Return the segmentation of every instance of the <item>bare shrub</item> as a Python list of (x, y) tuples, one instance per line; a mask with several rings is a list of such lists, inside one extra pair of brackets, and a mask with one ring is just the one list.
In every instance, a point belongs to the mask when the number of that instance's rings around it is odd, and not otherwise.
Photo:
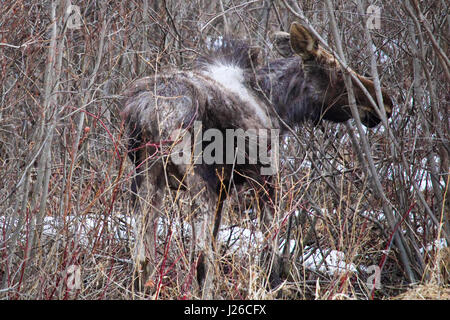
[[(276, 290), (263, 290), (264, 274), (253, 257), (259, 255), (261, 236), (254, 227), (254, 198), (248, 190), (232, 190), (235, 196), (226, 203), (222, 246), (215, 272), (220, 286), (214, 297), (230, 299), (271, 298), (292, 299), (389, 298), (402, 293), (412, 281), (448, 288), (448, 272), (443, 271), (442, 252), (450, 241), (449, 200), (449, 73), (448, 4), (444, 1), (394, 1), (381, 6), (380, 29), (367, 30), (367, 5), (363, 2), (323, 1), (147, 1), (137, 2), (71, 1), (80, 8), (81, 25), (74, 28), (66, 11), (70, 1), (6, 1), (0, 9), (0, 296), (6, 299), (148, 299), (146, 292), (136, 290), (134, 264), (130, 257), (135, 245), (133, 209), (129, 205), (133, 166), (128, 159), (121, 113), (120, 94), (133, 80), (171, 68), (189, 69), (207, 41), (224, 35), (247, 40), (253, 45), (261, 47), (263, 60), (278, 56), (268, 41), (272, 32), (287, 29), (291, 22), (299, 20), (316, 30), (340, 58), (359, 73), (369, 76), (391, 90), (396, 102), (392, 117), (374, 130), (363, 132), (353, 120), (345, 124), (302, 125), (283, 141), (277, 206), (282, 215), (274, 226), (284, 255), (284, 283)], [(182, 209), (186, 200), (180, 197), (175, 211), (170, 200), (158, 233), (158, 257), (157, 280), (145, 284), (157, 299), (196, 298), (194, 266), (190, 259), (189, 234), (182, 226), (189, 223), (189, 211)], [(372, 290), (374, 271), (369, 266), (379, 267), (381, 288)]]

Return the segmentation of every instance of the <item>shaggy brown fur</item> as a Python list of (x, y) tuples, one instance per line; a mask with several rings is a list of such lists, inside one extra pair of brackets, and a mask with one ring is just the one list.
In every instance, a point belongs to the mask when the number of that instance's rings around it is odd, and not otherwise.
[[(125, 107), (123, 111), (130, 139), (130, 157), (136, 166), (136, 175), (132, 189), (135, 194), (140, 185), (146, 185), (141, 192), (140, 211), (147, 213), (141, 228), (143, 241), (138, 249), (137, 256), (146, 277), (150, 276), (155, 264), (154, 223), (161, 205), (164, 190), (169, 188), (186, 190), (192, 197), (192, 212), (198, 212), (197, 218), (202, 221), (195, 232), (199, 238), (198, 245), (202, 253), (198, 276), (205, 297), (210, 298), (212, 290), (212, 272), (208, 265), (213, 259), (212, 243), (219, 228), (224, 191), (233, 176), (233, 183), (250, 182), (262, 200), (270, 198), (270, 179), (260, 175), (260, 163), (250, 164), (176, 165), (161, 151), (169, 147), (175, 130), (180, 129), (192, 133), (193, 121), (201, 121), (204, 130), (215, 128), (223, 132), (227, 129), (279, 129), (284, 132), (283, 122), (294, 127), (309, 119), (317, 123), (323, 119), (340, 122), (350, 119), (351, 114), (341, 69), (332, 55), (319, 46), (317, 40), (301, 24), (293, 23), (289, 34), (285, 34), (277, 40), (282, 47), (291, 49), (294, 54), (287, 54), (285, 58), (273, 61), (263, 68), (257, 64), (257, 50), (241, 44), (227, 42), (213, 54), (199, 59), (197, 68), (192, 71), (169, 71), (141, 79), (132, 84), (125, 94)], [(363, 124), (371, 128), (381, 121), (362, 91), (355, 86), (358, 107)], [(375, 97), (373, 81), (358, 75), (370, 93)], [(383, 91), (386, 112), (389, 116), (392, 110), (391, 98)], [(279, 271), (274, 264), (272, 272), (275, 280)]]

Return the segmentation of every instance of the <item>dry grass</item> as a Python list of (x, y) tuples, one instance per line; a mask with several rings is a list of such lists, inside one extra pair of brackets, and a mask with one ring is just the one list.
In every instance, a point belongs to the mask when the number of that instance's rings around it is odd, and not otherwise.
[[(199, 295), (195, 277), (196, 257), (189, 232), (191, 214), (179, 200), (164, 207), (165, 222), (158, 233), (158, 263), (154, 277), (147, 282), (146, 293), (135, 289), (136, 270), (132, 257), (135, 249), (134, 214), (130, 208), (130, 182), (135, 170), (127, 158), (127, 142), (123, 132), (119, 95), (131, 80), (170, 68), (188, 68), (199, 52), (205, 39), (223, 34), (227, 28), (236, 38), (246, 38), (263, 48), (263, 59), (276, 56), (269, 46), (269, 32), (282, 29), (298, 18), (284, 4), (293, 1), (275, 1), (267, 10), (262, 1), (243, 3), (224, 1), (228, 23), (223, 20), (218, 2), (204, 1), (155, 1), (133, 2), (71, 1), (81, 7), (84, 24), (80, 29), (64, 29), (64, 8), (57, 7), (52, 17), (51, 0), (6, 2), (0, 11), (0, 299), (197, 299)], [(233, 190), (232, 199), (226, 206), (220, 251), (215, 258), (215, 299), (368, 299), (415, 298), (449, 299), (449, 250), (443, 249), (449, 230), (448, 84), (442, 58), (421, 24), (416, 25), (413, 18), (420, 17), (416, 7), (410, 15), (403, 5), (395, 3), (383, 9), (382, 28), (372, 34), (381, 82), (395, 93), (396, 108), (387, 128), (380, 126), (367, 132), (371, 155), (386, 201), (373, 186), (373, 177), (366, 168), (369, 155), (362, 153), (358, 134), (349, 126), (326, 123), (317, 127), (307, 124), (283, 141), (274, 220), (268, 234), (260, 234), (252, 190)], [(370, 73), (370, 57), (361, 19), (353, 3), (336, 2), (338, 23), (350, 63), (360, 73)], [(267, 288), (267, 275), (257, 262), (262, 251), (261, 239), (275, 236), (285, 251), (284, 283), (275, 290)], [(448, 3), (421, 4), (442, 52), (449, 52), (446, 38)], [(321, 1), (302, 1), (302, 11), (315, 28), (333, 44), (329, 31), (329, 18)], [(380, 288), (372, 291), (370, 285), (377, 266), (381, 267)], [(410, 270), (420, 284), (410, 290)], [(393, 212), (394, 222), (386, 221), (385, 206)], [(79, 289), (73, 290), (74, 275), (80, 271)], [(393, 238), (394, 228), (401, 236), (402, 249)], [(228, 238), (231, 227), (238, 233)]]
[(450, 300), (450, 288), (444, 288), (440, 286), (433, 284), (425, 284), (423, 285), (419, 285), (414, 287), (399, 295), (391, 298), (393, 300)]

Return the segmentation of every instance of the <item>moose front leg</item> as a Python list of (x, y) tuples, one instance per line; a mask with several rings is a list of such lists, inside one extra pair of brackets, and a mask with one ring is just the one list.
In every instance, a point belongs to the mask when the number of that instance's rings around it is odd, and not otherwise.
[(190, 213), (193, 218), (193, 235), (192, 239), (193, 243), (192, 249), (194, 253), (193, 257), (197, 273), (197, 280), (200, 290), (200, 298), (209, 300), (214, 298), (215, 286), (215, 278), (217, 266), (217, 257), (218, 251), (216, 247), (217, 234), (218, 234), (220, 227), (223, 205), (225, 198), (224, 193), (217, 193), (209, 188), (206, 182), (198, 176), (194, 175), (188, 178), (189, 192), (191, 204), (191, 208)]
[[(214, 249), (212, 233), (212, 216), (208, 211), (200, 216), (195, 218), (193, 225), (194, 227), (193, 246), (195, 261), (197, 276), (197, 280), (199, 287), (200, 298), (208, 300), (213, 299), (214, 289)], [(207, 209), (208, 205), (203, 208)]]
[(278, 236), (274, 230), (274, 228), (266, 228), (264, 223), (263, 226), (262, 231), (266, 238), (261, 255), (261, 267), (265, 269), (268, 281), (269, 287), (273, 289), (279, 286), (282, 282), (282, 257), (280, 253), (278, 242)]
[(263, 184), (261, 183), (256, 189), (257, 209), (259, 216), (260, 227), (265, 239), (261, 253), (260, 260), (260, 267), (266, 272), (267, 282), (270, 288), (273, 289), (277, 287), (282, 283), (283, 263), (279, 248), (279, 240), (278, 233), (279, 226), (276, 224), (277, 220), (277, 212), (273, 201), (274, 197), (273, 187), (267, 183)]
[(190, 257), (192, 265), (196, 267), (196, 276), (199, 289), (200, 298), (205, 299), (212, 299), (213, 295), (213, 275), (214, 271), (213, 264), (214, 257), (213, 250), (213, 226), (214, 198), (207, 185), (202, 178), (193, 172), (194, 168), (183, 169), (186, 173), (183, 182), (185, 184), (190, 208), (188, 213), (192, 224), (191, 252)]

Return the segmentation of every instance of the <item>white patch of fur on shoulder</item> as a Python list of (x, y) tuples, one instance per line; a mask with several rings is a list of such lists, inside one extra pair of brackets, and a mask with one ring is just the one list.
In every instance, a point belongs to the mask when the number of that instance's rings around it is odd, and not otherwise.
[(258, 102), (249, 90), (244, 84), (244, 79), (243, 70), (236, 66), (223, 64), (221, 63), (216, 63), (208, 66), (204, 73), (211, 78), (219, 83), (224, 87), (237, 96), (251, 107), (253, 108), (256, 114), (260, 119), (265, 126), (270, 126), (270, 120), (265, 110), (264, 111), (265, 106)]

